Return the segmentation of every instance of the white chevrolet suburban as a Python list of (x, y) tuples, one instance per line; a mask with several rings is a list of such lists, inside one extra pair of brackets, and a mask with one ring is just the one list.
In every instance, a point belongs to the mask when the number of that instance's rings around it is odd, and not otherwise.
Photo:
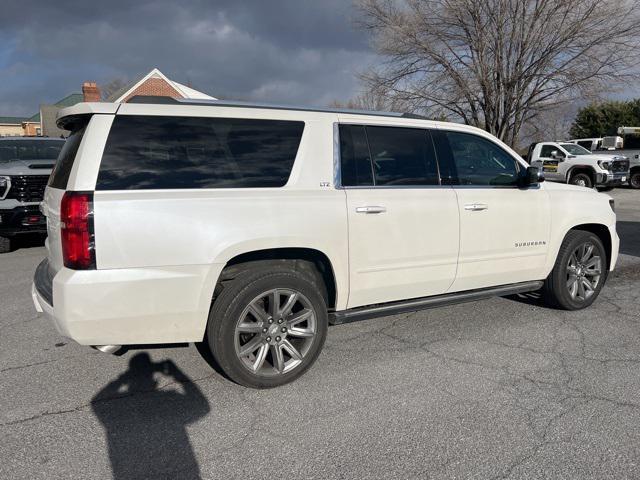
[(63, 336), (110, 353), (125, 345), (204, 342), (226, 375), (245, 386), (260, 388), (282, 385), (302, 375), (319, 356), (329, 325), (500, 295), (540, 290), (548, 304), (571, 310), (585, 308), (596, 299), (617, 259), (619, 243), (613, 202), (608, 196), (581, 187), (547, 183), (512, 150), (485, 131), (458, 124), (437, 122), (401, 114), (295, 108), (138, 97), (128, 104), (82, 103), (60, 111), (58, 124), (72, 132), (51, 175), (42, 206), (48, 222), (47, 258), (36, 269), (32, 293), (36, 308), (49, 316)]
[(569, 142), (543, 142), (530, 145), (527, 160), (529, 164), (542, 170), (547, 180), (571, 184), (589, 188), (595, 187), (602, 190), (608, 190), (614, 187), (622, 185), (629, 178), (629, 160), (626, 156), (605, 153), (595, 154), (580, 145)]

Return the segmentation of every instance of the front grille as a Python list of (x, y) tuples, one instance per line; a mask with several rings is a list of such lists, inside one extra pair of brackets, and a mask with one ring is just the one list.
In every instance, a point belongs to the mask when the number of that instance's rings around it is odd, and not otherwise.
[(617, 160), (613, 162), (612, 163), (611, 168), (611, 172), (613, 173), (624, 172), (628, 171), (629, 167), (629, 161), (627, 160)]
[(18, 176), (11, 176), (11, 187), (6, 198), (13, 199), (23, 202), (41, 202), (44, 197), (44, 193), (49, 177), (48, 175), (20, 175)]

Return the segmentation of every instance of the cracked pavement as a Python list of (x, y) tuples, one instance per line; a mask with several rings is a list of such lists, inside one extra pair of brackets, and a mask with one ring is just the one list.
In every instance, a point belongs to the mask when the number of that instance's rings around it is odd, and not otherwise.
[(640, 478), (640, 191), (615, 189), (623, 254), (596, 304), (582, 312), (564, 312), (543, 307), (535, 295), (500, 298), (332, 327), (318, 363), (298, 381), (276, 390), (258, 391), (241, 388), (214, 372), (194, 347), (130, 351), (120, 357), (106, 355), (59, 337), (51, 324), (35, 313), (30, 296), (31, 275), (44, 253), (43, 247), (22, 249), (0, 256), (0, 478), (244, 478), (522, 478)]

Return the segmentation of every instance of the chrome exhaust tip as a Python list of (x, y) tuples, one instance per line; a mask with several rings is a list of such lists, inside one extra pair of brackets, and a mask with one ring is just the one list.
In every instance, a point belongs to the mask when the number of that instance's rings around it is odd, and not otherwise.
[(122, 345), (97, 345), (92, 347), (101, 352), (109, 354), (115, 354), (122, 349)]

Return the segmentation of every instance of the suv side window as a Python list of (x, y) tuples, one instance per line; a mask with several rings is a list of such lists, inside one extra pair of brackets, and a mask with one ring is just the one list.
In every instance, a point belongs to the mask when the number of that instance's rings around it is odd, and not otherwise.
[(373, 172), (366, 135), (365, 127), (360, 125), (339, 125), (340, 147), (341, 171), (341, 182), (342, 186), (371, 186), (374, 184), (373, 179)]
[(436, 158), (432, 142), (426, 129), (368, 126), (366, 130), (372, 159), (375, 179), (375, 185), (439, 185), (439, 176)]
[(340, 125), (340, 134), (342, 186), (349, 186), (414, 186), (439, 185), (438, 165), (432, 141), (428, 130), (415, 128), (351, 125)]
[(448, 131), (446, 133), (457, 173), (459, 185), (500, 186), (518, 186), (520, 171), (519, 163), (509, 154), (493, 142), (479, 136), (467, 133)]
[(157, 189), (283, 187), (287, 182), (297, 153), (305, 122), (295, 121), (261, 120), (225, 118), (146, 116), (122, 116), (115, 117), (105, 148), (96, 186), (98, 190)]

